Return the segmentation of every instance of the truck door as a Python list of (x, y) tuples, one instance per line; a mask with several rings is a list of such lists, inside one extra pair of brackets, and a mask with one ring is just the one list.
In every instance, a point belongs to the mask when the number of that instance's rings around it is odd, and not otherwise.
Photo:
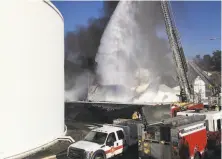
[(117, 140), (114, 132), (113, 132), (109, 134), (107, 138), (106, 145), (105, 150), (106, 148), (105, 154), (106, 152), (106, 157), (109, 158), (113, 157), (115, 154), (115, 145)]
[(127, 144), (125, 139), (124, 134), (122, 130), (118, 130), (120, 131), (117, 131), (117, 135), (118, 139), (116, 142), (115, 144), (114, 142), (115, 150), (116, 148), (115, 155), (121, 154), (123, 151), (123, 147), (124, 149), (127, 145), (125, 144)]

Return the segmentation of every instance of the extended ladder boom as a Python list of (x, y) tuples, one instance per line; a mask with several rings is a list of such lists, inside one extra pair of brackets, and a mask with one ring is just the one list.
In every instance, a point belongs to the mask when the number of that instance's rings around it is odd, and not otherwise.
[(188, 81), (186, 71), (187, 73), (187, 65), (183, 51), (182, 47), (179, 40), (179, 36), (176, 28), (171, 18), (169, 2), (162, 0), (161, 3), (162, 10), (163, 12), (166, 29), (167, 34), (171, 49), (173, 53), (174, 63), (175, 61), (177, 73), (180, 86), (182, 92), (183, 92), (186, 99), (187, 100), (191, 100), (192, 98), (191, 96), (192, 92)]

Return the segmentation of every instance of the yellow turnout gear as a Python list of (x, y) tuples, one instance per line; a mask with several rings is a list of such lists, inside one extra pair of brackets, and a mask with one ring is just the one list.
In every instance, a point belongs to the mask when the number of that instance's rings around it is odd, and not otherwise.
[(134, 112), (132, 116), (132, 119), (138, 119), (139, 117), (138, 118), (138, 113), (136, 112)]

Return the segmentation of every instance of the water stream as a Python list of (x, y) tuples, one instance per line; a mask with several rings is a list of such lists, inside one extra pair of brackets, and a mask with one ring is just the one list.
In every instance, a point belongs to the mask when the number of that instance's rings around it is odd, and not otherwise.
[[(172, 60), (172, 54), (169, 48), (168, 42), (164, 36), (166, 37), (166, 34), (160, 37), (160, 33), (165, 33), (164, 23), (160, 5), (160, 2), (152, 1), (120, 1), (109, 22), (103, 34), (96, 58), (96, 62), (98, 63), (97, 74), (100, 77), (99, 86), (89, 93), (89, 99), (95, 101), (119, 101), (124, 102), (128, 101), (135, 102), (152, 102), (156, 100), (160, 102), (168, 100), (177, 100), (176, 94), (177, 92), (173, 87), (177, 87), (175, 67)], [(121, 87), (121, 89), (117, 89), (117, 87)]]

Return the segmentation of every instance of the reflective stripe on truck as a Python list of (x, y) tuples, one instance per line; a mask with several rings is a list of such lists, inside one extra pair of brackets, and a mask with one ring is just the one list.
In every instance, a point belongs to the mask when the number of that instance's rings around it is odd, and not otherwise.
[(123, 145), (119, 145), (121, 146), (113, 147), (110, 149), (106, 151), (105, 150), (105, 154), (112, 153), (113, 153), (118, 150), (123, 149)]

